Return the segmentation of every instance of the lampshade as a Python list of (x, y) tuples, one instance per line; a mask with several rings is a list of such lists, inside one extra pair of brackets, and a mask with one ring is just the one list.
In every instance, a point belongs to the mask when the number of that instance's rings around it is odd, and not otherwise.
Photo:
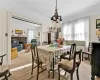
[(98, 30), (97, 32), (96, 30), (96, 35), (100, 35), (100, 30)]

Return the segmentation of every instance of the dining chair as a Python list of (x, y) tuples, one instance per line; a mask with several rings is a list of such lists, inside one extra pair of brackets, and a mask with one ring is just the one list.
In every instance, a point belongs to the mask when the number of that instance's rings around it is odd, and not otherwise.
[[(89, 41), (88, 50), (87, 51), (83, 51), (82, 54), (82, 60), (83, 62), (84, 54), (88, 55), (87, 59), (89, 60), (90, 59), (89, 56), (91, 56), (92, 49), (92, 45)], [(85, 58), (86, 58), (86, 57), (85, 56)]]
[[(65, 59), (67, 60), (62, 60), (62, 61), (58, 63), (58, 73), (59, 77), (58, 75), (58, 80), (60, 80), (60, 69), (63, 69), (65, 72), (66, 74), (66, 72), (70, 73), (71, 80), (73, 80), (73, 74), (75, 71), (76, 69), (77, 80), (79, 80), (79, 74), (78, 70), (79, 72), (79, 68), (81, 61), (81, 56), (82, 50), (79, 51), (75, 52), (74, 53), (74, 58), (73, 56), (72, 60), (69, 60)], [(77, 57), (76, 58), (76, 56), (77, 56)]]
[(1, 61), (0, 62), (0, 77), (4, 77), (5, 78), (1, 80), (8, 80), (8, 77), (12, 75), (11, 74), (9, 70), (9, 65), (2, 65), (3, 63), (3, 59), (5, 55), (6, 57), (6, 54), (5, 54), (1, 56), (0, 57)]
[[(37, 76), (36, 80), (40, 79), (39, 78), (39, 74), (44, 71), (46, 70), (46, 68), (44, 69), (42, 65), (43, 63), (41, 59), (39, 57), (37, 46), (38, 45), (31, 45), (31, 49), (32, 59), (32, 67), (31, 76), (33, 73), (33, 69), (37, 68)], [(41, 70), (43, 71), (39, 71), (39, 68), (43, 69)], [(34, 63), (36, 63), (36, 66), (34, 66)]]
[(0, 60), (0, 65), (4, 64), (3, 63), (3, 59), (5, 55), (6, 57), (6, 54), (5, 54), (1, 56), (0, 55), (1, 62)]
[(70, 60), (73, 56), (74, 52), (75, 54), (76, 48), (76, 43), (72, 43), (74, 44), (71, 44), (70, 52), (69, 50), (68, 52), (61, 55), (60, 56), (60, 62), (61, 60), (62, 59), (66, 59)]

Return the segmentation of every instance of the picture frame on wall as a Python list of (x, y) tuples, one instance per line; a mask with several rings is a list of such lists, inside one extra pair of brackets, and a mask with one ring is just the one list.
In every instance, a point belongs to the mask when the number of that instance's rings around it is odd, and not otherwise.
[(15, 34), (23, 34), (23, 30), (15, 30)]
[(100, 19), (96, 19), (96, 29), (100, 29)]

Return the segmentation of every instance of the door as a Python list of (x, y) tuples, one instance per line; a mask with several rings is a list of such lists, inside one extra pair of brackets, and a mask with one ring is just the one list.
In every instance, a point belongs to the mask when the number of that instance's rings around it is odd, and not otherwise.
[(52, 43), (51, 42), (51, 33), (48, 33), (48, 44)]

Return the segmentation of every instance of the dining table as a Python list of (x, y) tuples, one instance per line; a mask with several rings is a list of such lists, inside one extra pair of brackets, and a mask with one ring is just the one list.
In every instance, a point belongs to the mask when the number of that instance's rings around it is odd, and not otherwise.
[(69, 45), (63, 45), (60, 47), (53, 46), (47, 45), (42, 45), (44, 46), (40, 46), (36, 47), (38, 48), (39, 58), (44, 62), (42, 63), (46, 64), (47, 68), (48, 71), (52, 71), (53, 73), (52, 79), (53, 77), (54, 79), (54, 68), (56, 57), (62, 54), (67, 52), (67, 50), (68, 52), (71, 46)]

